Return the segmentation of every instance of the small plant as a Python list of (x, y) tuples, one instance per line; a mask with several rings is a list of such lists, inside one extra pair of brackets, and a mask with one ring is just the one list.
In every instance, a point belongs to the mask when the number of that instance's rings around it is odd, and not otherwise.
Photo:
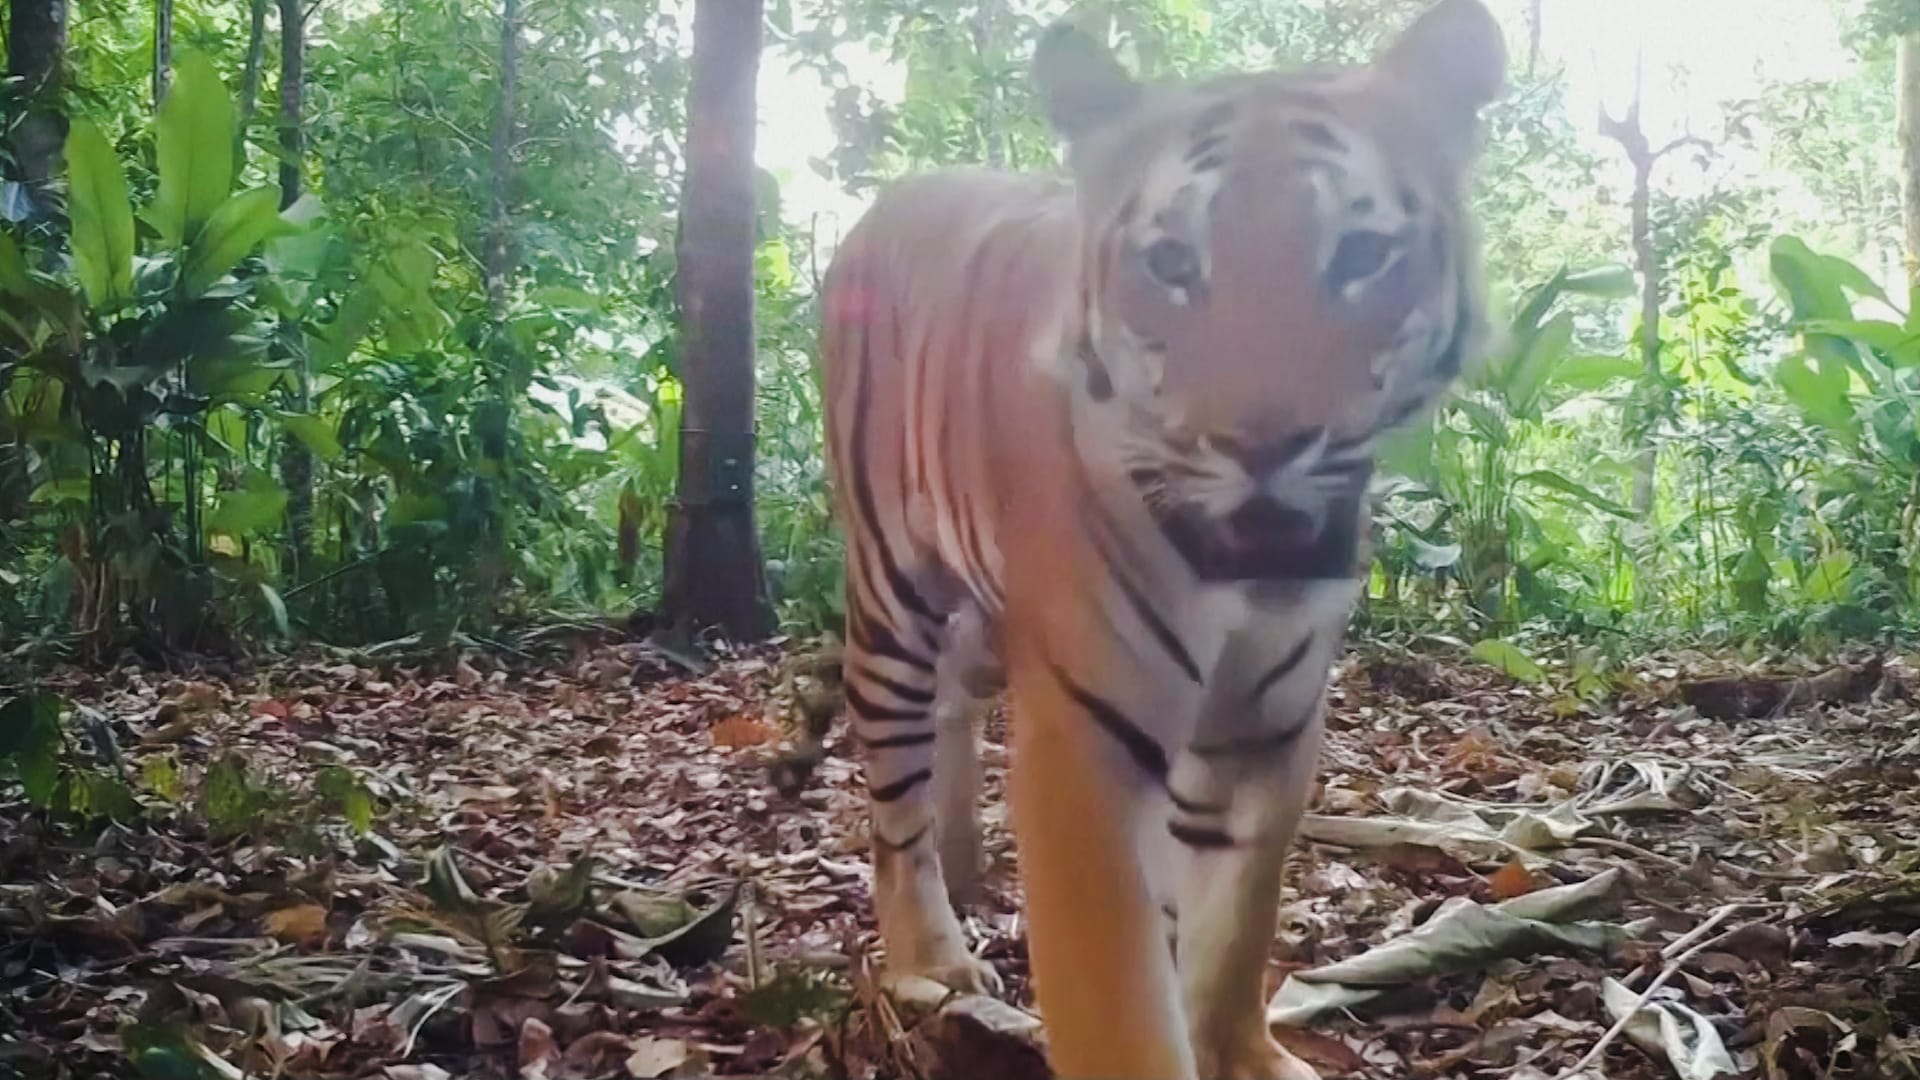
[[(122, 775), (88, 764), (67, 730), (65, 719), (75, 708), (55, 695), (31, 694), (0, 701), (0, 778), (15, 781), (30, 804), (53, 815), (83, 820), (102, 819), (125, 822), (138, 818), (143, 809)], [(117, 750), (105, 749), (103, 756), (118, 764)], [(110, 739), (110, 735), (101, 732), (95, 739)]]

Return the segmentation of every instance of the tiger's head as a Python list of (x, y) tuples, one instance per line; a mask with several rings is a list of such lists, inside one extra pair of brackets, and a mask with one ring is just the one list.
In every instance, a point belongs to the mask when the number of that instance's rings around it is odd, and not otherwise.
[(1337, 69), (1233, 75), (1198, 82), (1146, 85), (1133, 81), (1102, 46), (1068, 23), (1050, 28), (1035, 50), (1034, 79), (1050, 121), (1068, 145), (1084, 239), (1079, 339), (1066, 362), (1080, 447), (1115, 458), (1175, 548), (1204, 580), (1246, 580), (1350, 576), (1377, 436), (1432, 403), (1457, 376), (1481, 329), (1478, 252), (1464, 203), (1484, 108), (1503, 90), (1506, 55), (1498, 26), (1478, 0), (1441, 0), (1366, 65)]

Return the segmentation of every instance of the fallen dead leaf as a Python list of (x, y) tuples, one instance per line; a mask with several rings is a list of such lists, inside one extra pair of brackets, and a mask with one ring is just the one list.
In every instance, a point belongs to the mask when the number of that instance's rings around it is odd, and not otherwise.
[(626, 1059), (625, 1066), (629, 1075), (637, 1080), (653, 1080), (668, 1076), (688, 1060), (689, 1054), (687, 1043), (682, 1039), (644, 1036), (632, 1042), (632, 1051)]
[(1516, 856), (1487, 879), (1492, 896), (1497, 900), (1508, 900), (1534, 892), (1541, 888), (1541, 883)]
[(328, 914), (326, 909), (316, 904), (302, 904), (269, 912), (264, 918), (264, 926), (270, 935), (285, 943), (304, 946), (316, 944), (324, 940), (326, 935)]

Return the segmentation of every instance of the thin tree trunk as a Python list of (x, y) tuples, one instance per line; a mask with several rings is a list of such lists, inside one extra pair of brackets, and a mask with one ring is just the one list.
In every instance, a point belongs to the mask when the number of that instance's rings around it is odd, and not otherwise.
[[(1656, 149), (1650, 143), (1642, 124), (1642, 80), (1637, 60), (1634, 97), (1622, 119), (1615, 120), (1602, 109), (1601, 134), (1619, 143), (1634, 171), (1634, 186), (1630, 201), (1631, 241), (1641, 285), (1641, 324), (1638, 343), (1643, 367), (1643, 387), (1648, 403), (1661, 380), (1659, 319), (1662, 282), (1650, 211), (1654, 171), (1659, 161), (1676, 150), (1689, 145), (1708, 147), (1704, 140), (1688, 135), (1676, 139)], [(1632, 506), (1644, 518), (1650, 517), (1655, 503), (1658, 458), (1648, 413), (1651, 406), (1643, 403), (1639, 418), (1648, 422), (1649, 430), (1639, 434), (1644, 443), (1637, 454)]]
[(249, 0), (250, 19), (247, 58), (244, 69), (238, 118), (236, 126), (234, 164), (236, 175), (244, 168), (246, 133), (257, 107), (265, 59), (268, 0)]
[(1920, 282), (1920, 33), (1910, 33), (1900, 37), (1897, 43), (1897, 134), (1901, 165), (1901, 194), (1905, 265), (1910, 282)]
[(10, 104), (19, 111), (11, 138), (16, 178), (26, 186), (37, 219), (46, 217), (49, 182), (59, 174), (67, 124), (60, 106), (62, 59), (66, 48), (68, 8), (66, 0), (11, 0), (9, 7), (8, 69), (15, 82), (9, 93)]
[[(1661, 376), (1660, 353), (1660, 271), (1650, 218), (1652, 160), (1644, 156), (1635, 160), (1635, 181), (1630, 203), (1631, 235), (1636, 269), (1641, 281), (1639, 347), (1646, 387), (1656, 386)], [(1647, 432), (1636, 462), (1633, 496), (1633, 507), (1643, 520), (1649, 518), (1654, 506), (1658, 462), (1651, 432)], [(1643, 138), (1639, 145), (1644, 151), (1645, 143)]]
[(497, 323), (504, 321), (511, 256), (509, 249), (509, 189), (511, 177), (511, 145), (516, 116), (519, 0), (503, 0), (501, 28), (499, 97), (490, 149), (491, 167), (490, 189), (491, 219), (485, 261), (485, 274), (491, 315)]
[[(300, 0), (279, 0), (281, 51), (279, 134), (282, 154), (279, 176), (282, 209), (292, 206), (303, 195), (302, 164), (304, 149), (304, 14)], [(288, 434), (281, 447), (281, 477), (288, 496), (287, 531), (283, 553), (283, 580), (294, 582), (304, 577), (311, 554), (314, 493), (313, 458), (306, 445)], [(294, 356), (292, 408), (302, 414), (311, 411), (311, 377), (306, 350), (299, 349)]]
[[(18, 117), (11, 134), (12, 179), (18, 180), (27, 200), (25, 223), (32, 231), (55, 222), (53, 181), (60, 174), (66, 123), (61, 107), (61, 66), (66, 46), (68, 9), (65, 0), (11, 0), (8, 13), (7, 64), (13, 83), (4, 96), (7, 114)], [(18, 520), (28, 515), (32, 482), (28, 471), (25, 439), (18, 434), (4, 394), (0, 392), (0, 522)]]
[(174, 12), (173, 0), (157, 0), (155, 11), (152, 86), (153, 105), (157, 111), (170, 83), (172, 56), (172, 39)]
[(676, 286), (682, 321), (685, 392), (677, 495), (668, 523), (661, 616), (670, 634), (679, 636), (716, 626), (735, 641), (762, 639), (773, 630), (753, 512), (754, 296), (753, 268), (755, 215), (753, 160), (756, 119), (755, 89), (762, 42), (763, 0), (696, 0), (688, 125), (687, 171), (682, 185)]
[[(1006, 165), (1006, 140), (999, 121), (999, 91), (997, 85), (990, 81), (979, 89), (982, 96), (979, 111), (979, 120), (983, 136), (986, 164), (994, 169)], [(995, 53), (993, 36), (1000, 0), (978, 0), (971, 26), (976, 62), (984, 66)]]

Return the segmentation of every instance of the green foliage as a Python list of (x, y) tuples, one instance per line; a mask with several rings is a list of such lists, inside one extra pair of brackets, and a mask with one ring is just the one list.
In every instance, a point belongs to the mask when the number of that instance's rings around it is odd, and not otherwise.
[(0, 701), (0, 780), (12, 780), (30, 804), (52, 814), (84, 821), (101, 820), (129, 822), (140, 816), (141, 808), (123, 778), (84, 761), (70, 744), (63, 720), (72, 707), (58, 697), (35, 693)]
[[(436, 0), (317, 6), (309, 19), (302, 202), (282, 212), (272, 63), (251, 112), (233, 100), (246, 56), (243, 9), (181, 6), (171, 93), (149, 114), (150, 21), (137, 6), (104, 5), (72, 25), (66, 195), (52, 226), (0, 226), (0, 648), (241, 648), (297, 639), (442, 642), (522, 619), (628, 611), (658, 589), (661, 535), (675, 488), (681, 395), (673, 260), (689, 45), (675, 5), (556, 2), (527, 8), (507, 175), (495, 177), (491, 136), (500, 102), (498, 9)], [(1772, 85), (1728, 110), (1721, 151), (1764, 163), (1765, 179), (1654, 199), (1661, 348), (1651, 370), (1640, 358), (1623, 208), (1555, 69), (1516, 46), (1511, 91), (1491, 110), (1474, 202), (1504, 333), (1436, 417), (1400, 438), (1384, 464), (1365, 622), (1375, 632), (1451, 635), (1518, 679), (1534, 678), (1553, 632), (1607, 646), (1678, 637), (1811, 645), (1920, 629), (1917, 306), (1881, 289), (1900, 256), (1890, 36), (1909, 29), (1911, 0), (1850, 0), (1837, 6), (1860, 62), (1815, 81)], [(901, 173), (951, 163), (1054, 168), (1055, 147), (1026, 86), (1029, 49), (1045, 21), (1069, 10), (1145, 77), (1364, 58), (1424, 0), (1063, 2), (811, 0), (770, 5), (766, 67), (800, 66), (824, 83), (837, 144), (820, 149), (817, 171), (860, 198)], [(783, 628), (805, 634), (841, 620), (844, 564), (823, 462), (814, 280), (829, 243), (777, 177), (762, 175), (757, 261), (757, 514)], [(236, 829), (248, 820), (370, 823), (377, 800), (360, 780), (330, 772), (294, 792), (227, 761), (206, 774), (151, 756), (138, 769), (141, 800), (192, 805)], [(113, 793), (60, 780), (78, 759), (58, 726), (47, 751), (5, 758), (44, 809), (108, 807)], [(889, 97), (849, 55), (860, 46), (897, 64), (903, 93)], [(1659, 452), (1650, 513), (1629, 507), (1641, 452)], [(499, 232), (509, 253), (503, 289), (489, 291), (484, 255)], [(1569, 663), (1579, 694), (1602, 692), (1605, 662)], [(287, 479), (294, 447), (311, 457), (311, 487)]]

